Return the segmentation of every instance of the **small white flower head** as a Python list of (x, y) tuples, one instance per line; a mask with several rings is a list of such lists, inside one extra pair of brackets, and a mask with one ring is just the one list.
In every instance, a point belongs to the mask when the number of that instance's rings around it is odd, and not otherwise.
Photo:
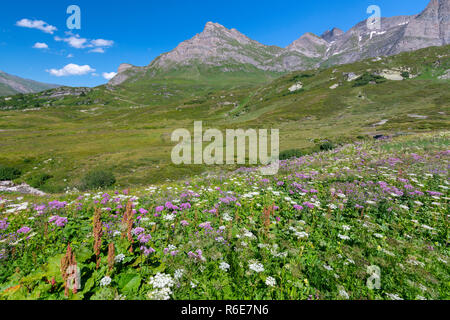
[(181, 279), (184, 273), (184, 269), (179, 269), (175, 270), (174, 274), (174, 278), (177, 280)]
[(306, 232), (302, 231), (301, 232), (295, 231), (295, 236), (296, 234), (297, 238), (301, 239), (304, 238), (308, 238), (309, 236), (310, 235)]
[(257, 262), (254, 262), (250, 264), (249, 265), (249, 269), (253, 271), (258, 273), (263, 272), (265, 271), (264, 267), (261, 263), (256, 261)]
[(172, 293), (171, 289), (169, 288), (162, 288), (160, 289), (156, 289), (150, 292), (149, 293), (148, 295), (149, 299), (154, 300), (169, 300)]
[(378, 233), (374, 233), (374, 236), (378, 238), (383, 238), (384, 236), (383, 235)]
[(219, 266), (220, 269), (224, 271), (229, 271), (227, 270), (231, 267), (230, 266), (229, 264), (225, 262), (221, 262)]
[(228, 222), (233, 220), (233, 219), (228, 212), (225, 212), (223, 215), (223, 220)]
[(105, 276), (105, 277), (101, 279), (100, 284), (100, 286), (105, 287), (103, 286), (107, 286), (111, 283), (112, 279), (109, 276)]
[(124, 254), (121, 254), (117, 255), (114, 259), (115, 263), (120, 263), (124, 260), (125, 256)]
[(323, 265), (324, 268), (329, 271), (333, 270), (333, 268), (332, 267), (327, 265)]
[(344, 299), (346, 300), (349, 299), (349, 295), (348, 294), (343, 287), (340, 287), (339, 290), (339, 296)]
[(387, 296), (392, 300), (404, 300), (397, 294), (393, 294), (387, 293)]
[(175, 219), (176, 215), (174, 214), (168, 214), (164, 216), (163, 219), (167, 221), (173, 221)]
[(276, 281), (273, 277), (269, 276), (266, 279), (265, 284), (270, 287), (272, 287), (276, 286)]
[(252, 239), (256, 238), (256, 236), (251, 232), (246, 229), (244, 229), (243, 232), (243, 236)]
[(156, 275), (150, 278), (149, 283), (151, 285), (155, 288), (159, 288), (160, 289), (168, 287), (169, 288), (173, 286), (174, 284), (174, 282), (170, 274), (165, 274), (157, 273)]
[(343, 235), (339, 234), (338, 237), (342, 240), (350, 240), (350, 237), (346, 235)]

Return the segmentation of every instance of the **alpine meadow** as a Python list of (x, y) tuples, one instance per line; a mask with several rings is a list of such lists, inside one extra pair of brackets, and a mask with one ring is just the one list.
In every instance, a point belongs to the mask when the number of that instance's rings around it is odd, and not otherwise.
[[(188, 40), (170, 45), (173, 50), (161, 54), (150, 30), (148, 38), (117, 31), (117, 39), (107, 40), (91, 33), (94, 7), (79, 5), (53, 7), (50, 0), (41, 5), (53, 14), (15, 9), (0, 19), (0, 87), (0, 300), (446, 300), (450, 299), (449, 243), (450, 77), (450, 0), (432, 0), (416, 14), (382, 17), (383, 5), (362, 8), (364, 20), (344, 30), (331, 26), (321, 36), (308, 32), (287, 46), (265, 45), (217, 22), (202, 22), (204, 29)], [(134, 21), (145, 4), (123, 3), (123, 15)], [(217, 316), (218, 310), (184, 305), (183, 313), (202, 312)], [(147, 66), (135, 64), (155, 51), (159, 52)], [(241, 24), (252, 32), (254, 20)], [(406, 8), (415, 1), (395, 1)], [(177, 28), (169, 28), (161, 34), (168, 37)], [(278, 21), (284, 31), (290, 23)], [(326, 11), (328, 1), (318, 1)], [(113, 60), (117, 71), (108, 69)], [(25, 52), (13, 51), (23, 45)]]

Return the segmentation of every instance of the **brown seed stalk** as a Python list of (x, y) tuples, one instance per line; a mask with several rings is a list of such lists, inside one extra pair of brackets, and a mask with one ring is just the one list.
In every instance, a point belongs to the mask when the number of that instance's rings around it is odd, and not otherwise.
[(101, 209), (97, 208), (94, 215), (93, 220), (93, 226), (94, 246), (94, 252), (97, 258), (97, 268), (99, 267), (100, 259), (99, 260), (100, 252), (102, 244), (103, 226), (101, 220)]
[(108, 247), (108, 256), (107, 261), (108, 259), (108, 265), (109, 271), (113, 271), (112, 270), (114, 266), (115, 250), (114, 244), (115, 243), (111, 242)]

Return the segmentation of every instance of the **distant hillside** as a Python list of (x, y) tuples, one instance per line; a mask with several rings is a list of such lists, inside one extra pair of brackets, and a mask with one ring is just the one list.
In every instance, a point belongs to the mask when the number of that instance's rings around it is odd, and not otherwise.
[(8, 74), (0, 70), (0, 96), (14, 95), (20, 93), (34, 93), (50, 89), (59, 87), (58, 85), (48, 84), (22, 78)]

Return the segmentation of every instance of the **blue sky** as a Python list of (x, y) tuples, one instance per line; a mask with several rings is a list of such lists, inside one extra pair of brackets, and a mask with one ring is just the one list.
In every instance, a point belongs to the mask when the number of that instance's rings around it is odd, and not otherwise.
[[(430, 0), (314, 0), (257, 0), (188, 0), (184, 1), (168, 0), (161, 1), (145, 0), (95, 0), (88, 1), (82, 0), (57, 0), (26, 1), (14, 0), (0, 3), (0, 70), (22, 77), (44, 82), (75, 86), (95, 86), (108, 82), (102, 74), (116, 71), (119, 65), (125, 62), (140, 66), (147, 65), (160, 54), (172, 50), (181, 42), (201, 32), (208, 21), (218, 22), (229, 28), (235, 28), (253, 39), (265, 44), (285, 47), (306, 32), (312, 32), (319, 35), (333, 27), (338, 27), (346, 31), (357, 23), (370, 17), (366, 12), (368, 6), (374, 4), (379, 6), (383, 17), (417, 14), (425, 8)], [(78, 5), (81, 10), (81, 30), (69, 30), (66, 25), (66, 21), (69, 16), (66, 12), (68, 5)], [(37, 43), (42, 47), (46, 44), (48, 48), (33, 48)], [(84, 68), (63, 67), (73, 64)], [(66, 75), (79, 72), (82, 75)], [(35, 21), (45, 21), (46, 25)]]

